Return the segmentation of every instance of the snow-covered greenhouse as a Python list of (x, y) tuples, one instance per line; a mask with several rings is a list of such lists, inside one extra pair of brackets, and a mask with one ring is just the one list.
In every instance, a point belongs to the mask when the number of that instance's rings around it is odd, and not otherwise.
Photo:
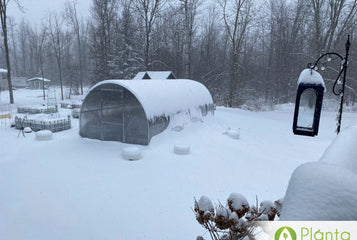
[(168, 127), (171, 117), (176, 114), (184, 112), (189, 113), (198, 112), (204, 116), (209, 112), (214, 112), (214, 106), (212, 98), (206, 87), (200, 83), (192, 80), (178, 79), (180, 80), (106, 80), (98, 83), (90, 89), (82, 104), (80, 115), (80, 136), (93, 139), (97, 139), (105, 141), (116, 141), (133, 144), (148, 145), (152, 137), (160, 133)]

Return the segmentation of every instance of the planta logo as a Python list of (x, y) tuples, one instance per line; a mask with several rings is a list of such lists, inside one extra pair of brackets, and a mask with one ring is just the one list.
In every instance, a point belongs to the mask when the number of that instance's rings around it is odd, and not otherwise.
[(275, 233), (275, 235), (274, 240), (296, 240), (297, 238), (296, 232), (291, 228), (286, 226), (279, 228)]

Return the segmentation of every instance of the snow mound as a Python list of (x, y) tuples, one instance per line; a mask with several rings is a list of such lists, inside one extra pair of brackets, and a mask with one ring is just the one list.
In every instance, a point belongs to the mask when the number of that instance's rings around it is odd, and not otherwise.
[(190, 153), (190, 146), (186, 144), (175, 144), (174, 147), (174, 153), (180, 155), (186, 155)]
[(36, 140), (43, 141), (51, 140), (52, 139), (53, 133), (51, 131), (47, 130), (42, 130), (37, 132), (36, 133)]
[(190, 117), (191, 121), (194, 122), (201, 122), (204, 120), (202, 120), (203, 118), (201, 110), (197, 107), (192, 107), (189, 109)]
[(229, 129), (223, 134), (225, 134), (232, 138), (233, 139), (239, 139), (240, 137), (240, 133), (238, 129)]
[(357, 126), (347, 128), (339, 134), (325, 152), (319, 162), (307, 163), (300, 166), (296, 169), (291, 177), (284, 200), (281, 216), (281, 220), (357, 220), (357, 190), (356, 186), (357, 178), (357, 165), (355, 162), (357, 155), (357, 151), (356, 147), (357, 141)]
[(338, 135), (333, 142), (327, 149), (320, 160), (321, 163), (326, 163), (336, 165), (349, 170), (357, 174), (357, 126), (351, 126), (341, 131)]
[(201, 197), (197, 203), (197, 206), (200, 211), (205, 212), (214, 212), (214, 207), (212, 201), (206, 196), (201, 196)]
[(190, 117), (188, 113), (186, 112), (180, 112), (170, 117), (170, 119), (169, 128), (174, 131), (176, 131), (178, 132), (183, 130), (185, 125), (188, 125), (186, 124), (190, 123)]
[(356, 220), (357, 218), (357, 190), (356, 185), (357, 179), (357, 175), (351, 171), (334, 165), (318, 162), (313, 163), (307, 163), (302, 165), (297, 168), (291, 177), (285, 197), (280, 220), (283, 220)]
[(122, 157), (127, 160), (137, 160), (141, 159), (142, 156), (141, 153), (140, 149), (137, 147), (127, 147), (122, 150)]
[(302, 83), (307, 84), (321, 85), (326, 89), (324, 81), (321, 75), (317, 71), (307, 68), (309, 69), (304, 69), (301, 73), (298, 79), (298, 85)]
[(23, 133), (31, 133), (32, 131), (33, 130), (29, 127), (25, 127), (23, 131), (25, 132)]

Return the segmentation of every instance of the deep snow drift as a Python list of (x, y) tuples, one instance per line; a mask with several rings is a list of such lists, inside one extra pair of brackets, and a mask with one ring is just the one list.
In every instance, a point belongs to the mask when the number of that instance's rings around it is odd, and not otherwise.
[(281, 218), (283, 220), (343, 220), (348, 221), (357, 219), (357, 211), (356, 207), (357, 201), (357, 190), (356, 186), (357, 180), (357, 166), (356, 162), (357, 154), (357, 126), (352, 126), (343, 130), (335, 139), (323, 155), (319, 162), (314, 162), (306, 163), (298, 167), (294, 172), (290, 180), (284, 202)]
[[(78, 119), (72, 119), (72, 129), (61, 132), (54, 133), (52, 139), (47, 141), (36, 141), (35, 133), (30, 133), (17, 139), (18, 131), (7, 127), (0, 127), (0, 240), (24, 239), (51, 240), (60, 239), (123, 239), (127, 240), (148, 239), (156, 240), (165, 239), (175, 240), (192, 239), (206, 232), (197, 222), (191, 207), (194, 207), (194, 197), (205, 195), (214, 200), (225, 202), (232, 192), (242, 193), (252, 205), (255, 201), (256, 194), (260, 200), (276, 200), (284, 196), (291, 175), (295, 168), (303, 163), (317, 161), (335, 137), (335, 120), (336, 112), (322, 112), (319, 135), (315, 138), (292, 135), (293, 104), (276, 107), (275, 111), (255, 112), (219, 107), (214, 116), (206, 117), (202, 123), (185, 121), (184, 117), (175, 121), (167, 130), (153, 138), (149, 146), (137, 146), (141, 152), (141, 160), (131, 161), (122, 159), (122, 150), (130, 146), (116, 142), (105, 142), (81, 138), (78, 133)], [(41, 103), (41, 91), (15, 90), (15, 102), (20, 105)], [(343, 128), (356, 123), (357, 113), (344, 113), (342, 123)], [(174, 153), (174, 146), (181, 144), (190, 146), (190, 154), (180, 155)], [(239, 129), (239, 139), (230, 137), (226, 132), (230, 129)], [(70, 114), (70, 110), (61, 110), (61, 114)], [(2, 93), (2, 102), (6, 101), (6, 94)], [(182, 131), (177, 131), (178, 124), (182, 127)]]

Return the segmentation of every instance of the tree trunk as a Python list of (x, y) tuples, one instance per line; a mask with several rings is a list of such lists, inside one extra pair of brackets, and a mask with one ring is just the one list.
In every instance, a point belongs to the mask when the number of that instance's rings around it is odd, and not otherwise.
[(6, 60), (7, 70), (7, 76), (9, 91), (10, 104), (13, 104), (14, 102), (13, 92), (12, 88), (11, 73), (10, 59), (9, 52), (8, 44), (7, 27), (7, 22), (6, 24), (7, 16), (6, 14), (7, 2), (2, 0), (0, 2), (0, 13), (2, 29), (3, 33), (4, 47)]

